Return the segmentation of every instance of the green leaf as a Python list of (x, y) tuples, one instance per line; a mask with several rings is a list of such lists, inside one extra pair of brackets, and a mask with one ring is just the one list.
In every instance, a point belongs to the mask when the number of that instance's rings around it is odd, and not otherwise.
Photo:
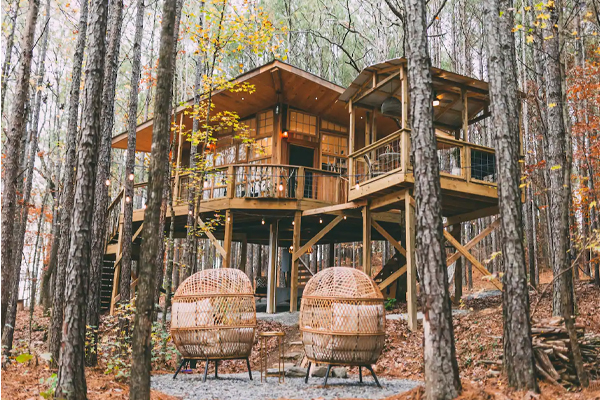
[(27, 362), (33, 358), (33, 355), (26, 353), (24, 353), (17, 356), (15, 360), (19, 363), (23, 363)]

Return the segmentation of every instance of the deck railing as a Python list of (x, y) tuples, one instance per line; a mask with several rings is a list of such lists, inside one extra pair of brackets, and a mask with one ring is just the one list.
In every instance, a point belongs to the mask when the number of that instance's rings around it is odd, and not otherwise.
[[(398, 172), (407, 173), (412, 171), (410, 134), (410, 130), (399, 130), (349, 155), (351, 170), (350, 182), (351, 188)], [(441, 176), (444, 177), (478, 183), (495, 184), (496, 180), (496, 161), (494, 149), (454, 139), (437, 136), (437, 151)]]
[(115, 198), (111, 202), (108, 208), (107, 217), (107, 230), (106, 232), (107, 242), (111, 240), (117, 234), (119, 230), (120, 216), (122, 212), (122, 203), (124, 192), (122, 188)]

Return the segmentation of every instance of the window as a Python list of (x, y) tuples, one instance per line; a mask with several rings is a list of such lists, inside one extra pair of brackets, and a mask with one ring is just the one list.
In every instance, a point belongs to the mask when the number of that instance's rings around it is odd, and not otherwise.
[(342, 133), (346, 133), (348, 132), (346, 127), (335, 123), (324, 120), (321, 120), (321, 127), (324, 131), (325, 130)]
[(334, 135), (322, 134), (322, 169), (324, 170), (333, 171), (341, 173), (345, 173), (347, 170), (347, 162), (348, 138)]
[(218, 148), (215, 158), (215, 166), (218, 166), (234, 164), (236, 161), (236, 145), (226, 146), (227, 147)]
[(289, 129), (294, 132), (308, 134), (312, 135), (316, 135), (317, 131), (316, 116), (315, 116), (292, 110), (290, 113), (290, 118)]
[(273, 132), (273, 110), (269, 110), (258, 114), (258, 136), (262, 136), (274, 133)]
[(272, 137), (266, 137), (261, 139), (257, 139), (252, 145), (251, 153), (250, 156), (251, 160), (264, 159), (270, 159), (272, 152)]

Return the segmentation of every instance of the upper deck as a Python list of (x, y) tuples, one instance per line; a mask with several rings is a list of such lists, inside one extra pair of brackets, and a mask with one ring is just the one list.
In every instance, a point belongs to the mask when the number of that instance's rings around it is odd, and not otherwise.
[[(365, 68), (339, 98), (347, 103), (349, 114), (349, 179), (348, 200), (353, 201), (362, 199), (393, 209), (395, 194), (404, 189), (412, 189), (414, 182), (411, 154), (411, 144), (409, 118), (410, 95), (406, 59), (394, 59)], [(434, 99), (434, 126), (436, 131), (438, 159), (440, 166), (440, 180), (442, 191), (442, 214), (447, 217), (459, 215), (477, 210), (486, 210), (488, 216), (497, 212), (496, 159), (494, 149), (470, 142), (481, 132), (481, 121), (490, 116), (488, 86), (485, 82), (434, 68), (432, 68)]]

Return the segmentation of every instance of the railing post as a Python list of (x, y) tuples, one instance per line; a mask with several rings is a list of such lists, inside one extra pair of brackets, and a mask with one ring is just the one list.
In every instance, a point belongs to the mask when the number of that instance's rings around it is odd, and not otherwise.
[(462, 148), (461, 161), (461, 166), (463, 169), (463, 176), (466, 181), (469, 182), (471, 181), (471, 150), (469, 146), (465, 144)]
[(227, 181), (227, 198), (231, 199), (235, 197), (235, 171), (234, 166), (230, 165), (227, 170), (227, 174), (229, 179)]
[(296, 193), (296, 198), (301, 200), (304, 196), (305, 176), (305, 168), (303, 167), (299, 167), (298, 170), (298, 175)]
[(405, 174), (407, 173), (410, 166), (410, 130), (404, 129), (401, 133), (401, 147), (402, 145), (401, 154), (402, 159), (401, 161), (402, 165), (402, 169)]

